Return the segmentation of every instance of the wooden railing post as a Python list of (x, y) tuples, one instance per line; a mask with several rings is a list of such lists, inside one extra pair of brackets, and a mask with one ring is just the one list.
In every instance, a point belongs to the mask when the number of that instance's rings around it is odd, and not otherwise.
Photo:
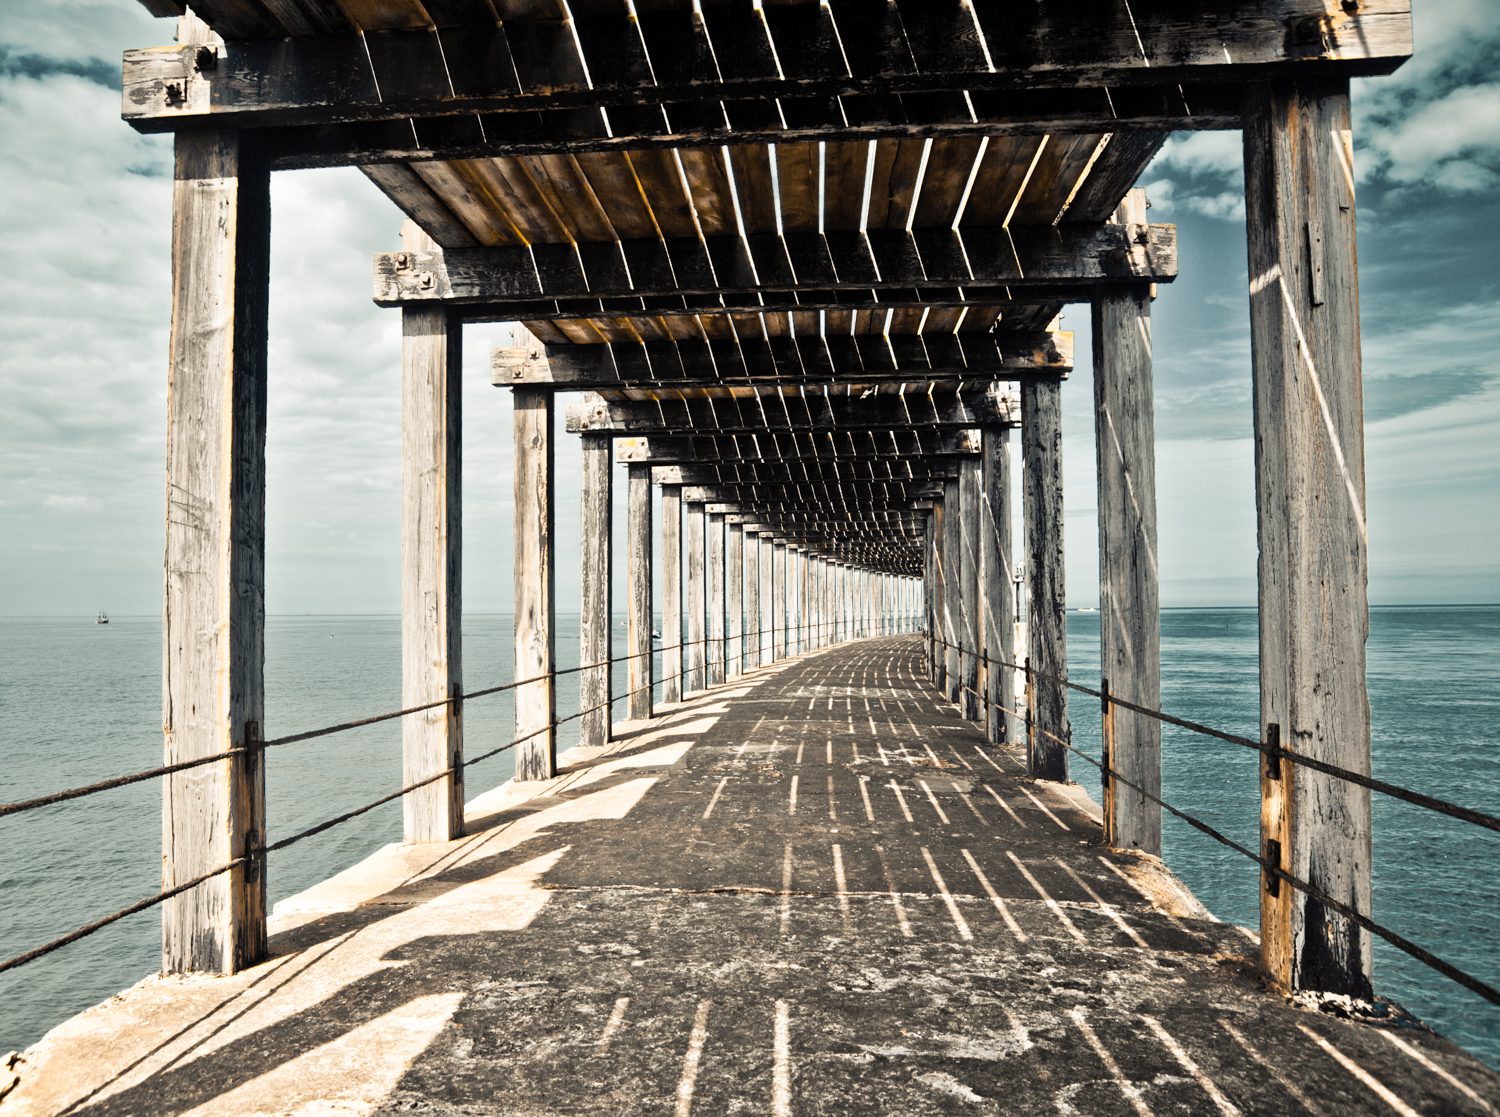
[[(463, 834), (461, 630), (461, 320), (444, 307), (403, 307), (402, 567), (402, 706), (411, 707), (449, 698), (451, 703), (402, 718), (403, 786), (418, 783), (448, 769), (451, 773), (402, 797), (403, 839), (408, 844), (451, 840)], [(409, 223), (402, 240), (411, 251), (426, 250), (429, 240)]]
[(683, 525), (681, 486), (676, 484), (662, 484), (661, 492), (662, 593), (662, 702), (673, 703), (681, 701), (684, 681), (683, 666), (684, 662), (682, 529)]
[(522, 742), (516, 746), (516, 780), (522, 781), (552, 778), (556, 771), (555, 620), (555, 531), (553, 393), (550, 388), (513, 388), (515, 436), (514, 495), (514, 569), (515, 679), (534, 679), (515, 689), (515, 737)]
[(761, 626), (761, 573), (762, 549), (760, 535), (753, 531), (744, 533), (744, 541), (746, 565), (745, 574), (745, 609), (744, 670), (750, 670), (759, 666), (761, 662), (761, 647), (759, 631)]
[(628, 669), (628, 717), (635, 721), (649, 719), (653, 713), (654, 654), (653, 627), (652, 485), (650, 464), (633, 463), (628, 467), (627, 490), (627, 545), (628, 613), (627, 618), (628, 650), (631, 657)]
[[(1348, 79), (1287, 79), (1247, 88), (1243, 115), (1257, 483), (1262, 726), (1278, 726), (1285, 750), (1367, 774), (1370, 766), (1370, 720), (1365, 677), (1368, 565), (1354, 183)], [(1282, 761), (1279, 778), (1263, 777), (1262, 847), (1279, 849), (1282, 868), (1356, 911), (1371, 911), (1371, 832), (1369, 791), (1336, 778)], [(1261, 894), (1262, 957), (1269, 976), (1283, 987), (1369, 997), (1371, 942), (1365, 931), (1303, 892), (1269, 875)]]
[(612, 531), (613, 509), (612, 486), (612, 435), (582, 434), (580, 665), (579, 687), (581, 718), (580, 745), (596, 747), (606, 744), (611, 736), (612, 614)]
[(959, 480), (955, 478), (944, 482), (943, 537), (941, 541), (944, 593), (943, 597), (944, 695), (949, 702), (958, 703), (961, 694), (962, 674), (958, 644), (961, 633), (961, 612), (964, 606), (963, 596), (964, 588), (961, 563), (963, 506)]
[(1068, 779), (1068, 755), (1062, 741), (1071, 741), (1067, 702), (1066, 603), (1064, 584), (1064, 537), (1060, 377), (1035, 375), (1021, 382), (1022, 433), (1024, 449), (1024, 512), (1027, 553), (1029, 659), (1033, 722), (1032, 776), (1061, 782)]
[(972, 721), (980, 718), (978, 656), (981, 641), (980, 627), (979, 537), (982, 520), (981, 497), (981, 463), (977, 457), (966, 457), (961, 461), (959, 484), (960, 493), (959, 560), (960, 605), (957, 617), (960, 649), (960, 706), (964, 719)]
[(163, 683), (164, 763), (173, 764), (244, 747), (248, 750), (228, 760), (165, 777), (163, 791), (163, 888), (174, 886), (243, 857), (249, 860), (162, 904), (162, 967), (165, 972), (235, 972), (266, 955), (264, 844), (264, 760), (258, 743), (264, 715), (264, 505), (266, 416), (266, 321), (269, 260), (269, 167), (256, 142), (232, 131), (206, 129), (180, 133), (175, 140), (172, 252), (172, 306), (167, 397), (166, 506)]

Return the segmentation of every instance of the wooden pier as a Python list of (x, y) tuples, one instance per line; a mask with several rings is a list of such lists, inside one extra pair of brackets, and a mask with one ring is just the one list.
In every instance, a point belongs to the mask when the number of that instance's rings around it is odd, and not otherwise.
[[(1377, 999), (1373, 935), (1499, 1004), (1500, 992), (1380, 924), (1372, 910), (1370, 794), (1383, 793), (1498, 831), (1500, 819), (1371, 779), (1364, 667), (1367, 549), (1350, 79), (1390, 73), (1412, 52), (1409, 0), (1216, 0), (1206, 5), (907, 0), (200, 0), (141, 0), (178, 21), (176, 43), (126, 53), (123, 112), (136, 129), (175, 134), (167, 488), (163, 768), (125, 779), (163, 778), (163, 891), (97, 924), (161, 907), (163, 975), (64, 1025), (22, 1058), (6, 1112), (892, 1112), (1495, 1113), (1496, 1076)], [(266, 915), (268, 859), (351, 814), (288, 837), (266, 833), (265, 753), (348, 727), (278, 738), (265, 727), (263, 664), (270, 181), (273, 171), (357, 165), (407, 217), (400, 244), (374, 258), (372, 296), (402, 315), (403, 708), (368, 720), (402, 719), (403, 841)], [(1161, 866), (1161, 677), (1150, 307), (1177, 274), (1177, 236), (1134, 185), (1173, 130), (1244, 131), (1259, 539), (1261, 724), (1254, 739), (1188, 726), (1260, 753), (1261, 838), (1237, 849), (1262, 886), (1256, 933), (1213, 921)], [(498, 421), (461, 411), (462, 340), (471, 323), (518, 323), (488, 357), (514, 442), (515, 676), (507, 683), (468, 679), (462, 665), (462, 440), (506, 436)], [(1061, 404), (1075, 350), (1057, 315), (1075, 302), (1091, 307), (1101, 589), (1099, 687), (1068, 675)], [(581, 668), (558, 671), (557, 420), (582, 441)], [(1105, 781), (1098, 811), (1072, 784), (1072, 719), (1100, 709)], [(513, 690), (515, 741), (465, 742), (464, 705)], [(466, 804), (465, 768), (513, 746), (518, 780)], [(628, 617), (628, 693), (610, 694), (616, 572)], [(12, 805), (11, 813), (109, 789), (119, 780)], [(69, 945), (95, 925), (0, 963), (12, 968)], [(559, 757), (559, 726), (576, 718), (583, 744)], [(559, 719), (559, 687), (578, 684), (579, 713)], [(611, 532), (620, 472), (627, 530)]]
[(451, 842), (392, 847), (275, 910), (269, 960), (230, 978), (154, 978), (66, 1024), (30, 1054), (7, 1114), (398, 1112), (434, 1113), (960, 1113), (1485, 1114), (1500, 1106), (1500, 1077), (1433, 1033), (1393, 1021), (1381, 1028), (1297, 1008), (1266, 987), (1257, 971), (1254, 935), (1210, 918), (1156, 859), (1102, 847), (1098, 810), (1078, 788), (1029, 779), (1020, 749), (998, 749), (931, 688), (916, 637), (882, 637), (801, 655), (622, 727), (610, 745), (578, 748), (549, 781), (510, 785), (470, 803), (468, 836)]

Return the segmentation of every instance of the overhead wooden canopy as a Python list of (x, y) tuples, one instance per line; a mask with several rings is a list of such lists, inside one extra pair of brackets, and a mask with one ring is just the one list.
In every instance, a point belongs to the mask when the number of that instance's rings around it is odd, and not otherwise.
[[(1217, 0), (1208, 4), (986, 0), (411, 0), (199, 0), (192, 9), (222, 40), (129, 51), (124, 62), (124, 117), (142, 131), (241, 128), (274, 167), (359, 165), (428, 238), (375, 259), (375, 299), (388, 306), (441, 306), (467, 320), (522, 321), (536, 342), (495, 352), (494, 383), (595, 391), (569, 420), (573, 430), (616, 433), (620, 459), (703, 466), (751, 512), (772, 510), (762, 498), (777, 469), (804, 482), (775, 495), (779, 515), (821, 490), (815, 518), (826, 535), (830, 512), (853, 518), (869, 484), (928, 481), (913, 460), (950, 450), (976, 423), (1009, 421), (1012, 413), (984, 403), (993, 381), (1065, 374), (1072, 366), (1072, 336), (1052, 330), (1061, 308), (1112, 284), (1141, 287), (1176, 277), (1175, 232), (1120, 204), (1171, 130), (1238, 127), (1245, 83), (1285, 74), (1376, 74), (1396, 68), (1411, 51), (1410, 0)], [(914, 564), (918, 549), (904, 522), (896, 548)], [(178, 0), (142, 0), (156, 14), (181, 14)], [(766, 462), (764, 470), (720, 472), (718, 463)]]

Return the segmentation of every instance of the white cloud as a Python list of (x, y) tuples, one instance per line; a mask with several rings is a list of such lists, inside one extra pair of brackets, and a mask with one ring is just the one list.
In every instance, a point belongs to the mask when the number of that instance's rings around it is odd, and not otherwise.
[(1492, 189), (1500, 178), (1500, 82), (1462, 86), (1409, 111), (1385, 127), (1372, 127), (1366, 141), (1375, 156), (1374, 171), (1402, 184), (1426, 184), (1461, 193)]

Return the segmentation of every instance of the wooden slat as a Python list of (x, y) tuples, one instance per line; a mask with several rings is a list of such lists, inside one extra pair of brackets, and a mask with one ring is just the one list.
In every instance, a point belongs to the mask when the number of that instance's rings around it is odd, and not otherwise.
[(633, 465), (628, 468), (627, 516), (628, 544), (627, 578), (628, 582), (628, 654), (632, 655), (627, 672), (629, 693), (627, 703), (628, 715), (633, 721), (652, 717), (654, 664), (652, 635), (654, 626), (652, 603), (653, 570), (652, 519), (652, 489), (649, 465)]
[(662, 700), (669, 704), (682, 699), (683, 663), (683, 610), (682, 519), (681, 486), (664, 485), (661, 490), (661, 551), (663, 567), (661, 581), (663, 594), (662, 607)]
[(580, 664), (584, 669), (579, 674), (580, 745), (602, 747), (611, 737), (611, 713), (609, 705), (612, 669), (612, 522), (613, 518), (612, 481), (612, 438), (584, 435), (582, 442), (582, 489), (580, 509)]

